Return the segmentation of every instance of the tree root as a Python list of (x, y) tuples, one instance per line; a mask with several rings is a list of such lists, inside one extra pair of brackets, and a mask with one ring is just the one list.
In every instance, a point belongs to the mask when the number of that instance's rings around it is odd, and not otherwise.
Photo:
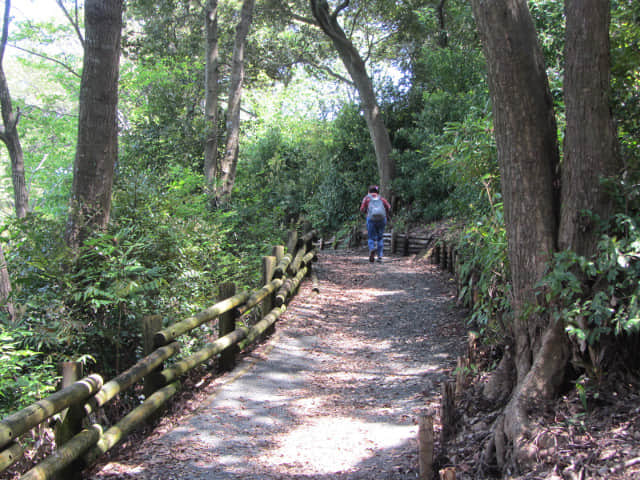
[(512, 470), (517, 472), (537, 462), (538, 446), (535, 441), (535, 429), (528, 413), (541, 402), (553, 399), (557, 394), (563, 382), (565, 369), (569, 356), (568, 342), (561, 322), (553, 322), (545, 332), (531, 368), (525, 377), (516, 386), (509, 401), (501, 415), (496, 419), (492, 427), (490, 438), (483, 453), (483, 464), (488, 465), (497, 463), (501, 471)]

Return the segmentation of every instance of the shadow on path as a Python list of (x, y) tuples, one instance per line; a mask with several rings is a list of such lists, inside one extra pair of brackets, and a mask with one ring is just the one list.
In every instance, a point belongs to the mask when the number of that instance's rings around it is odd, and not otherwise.
[(323, 252), (316, 267), (320, 281), (320, 295), (313, 295), (307, 282), (278, 323), (276, 334), (252, 354), (245, 356), (236, 370), (216, 381), (211, 395), (196, 411), (170, 431), (150, 435), (136, 453), (119, 462), (110, 462), (89, 478), (188, 479), (415, 479), (417, 474), (417, 417), (428, 408), (437, 405), (441, 382), (448, 379), (465, 342), (463, 322), (450, 288), (435, 267), (411, 258), (388, 258), (384, 264), (370, 264), (362, 252)]

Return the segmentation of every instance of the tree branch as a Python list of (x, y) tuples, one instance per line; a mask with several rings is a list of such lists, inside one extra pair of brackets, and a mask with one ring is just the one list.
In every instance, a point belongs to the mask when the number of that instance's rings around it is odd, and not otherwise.
[(23, 48), (13, 44), (10, 44), (10, 46), (16, 49), (24, 52), (44, 59), (58, 64), (72, 74), (79, 78), (81, 78), (80, 74), (76, 72), (70, 67), (63, 62), (54, 58), (39, 53), (28, 49)]
[(350, 0), (344, 0), (342, 4), (338, 5), (335, 10), (330, 16), (335, 21), (342, 10), (349, 6)]
[(10, 0), (5, 0), (5, 9), (3, 18), (3, 22), (2, 37), (0, 41), (0, 64), (2, 64), (6, 45), (8, 38), (8, 31), (10, 18), (9, 17), (10, 11), (10, 7), (11, 3)]
[(356, 87), (353, 81), (345, 77), (334, 71), (330, 68), (326, 66), (320, 65), (307, 59), (301, 58), (300, 61), (301, 62), (312, 67), (325, 72), (331, 76), (349, 85), (349, 86)]
[(304, 17), (289, 11), (289, 14), (293, 20), (314, 26), (318, 27), (318, 23), (315, 20)]
[(81, 44), (84, 50), (85, 42), (81, 31), (79, 27), (78, 12), (77, 0), (76, 0), (75, 13), (75, 20), (71, 15), (63, 4), (63, 0), (56, 0), (56, 2), (74, 28)]

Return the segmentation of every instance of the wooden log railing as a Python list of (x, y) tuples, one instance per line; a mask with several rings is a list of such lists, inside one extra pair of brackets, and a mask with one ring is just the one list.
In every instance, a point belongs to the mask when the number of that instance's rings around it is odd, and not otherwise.
[[(395, 254), (406, 256), (422, 253), (427, 251), (434, 242), (434, 237), (426, 233), (422, 234), (411, 233), (406, 231), (402, 232), (393, 229), (390, 231), (385, 232), (383, 238), (385, 251)], [(357, 248), (367, 243), (367, 232), (359, 227), (354, 227), (348, 240), (348, 247)], [(322, 240), (323, 246), (331, 245), (335, 248), (339, 247), (336, 238), (328, 240)]]
[[(19, 438), (34, 427), (49, 421), (55, 415), (66, 410), (67, 414), (79, 417), (67, 424), (76, 426), (72, 432), (67, 428), (63, 437), (56, 436), (56, 450), (20, 477), (26, 479), (73, 478), (79, 474), (78, 470), (90, 465), (158, 411), (180, 390), (180, 378), (191, 369), (215, 357), (219, 358), (222, 369), (232, 368), (235, 362), (235, 353), (273, 331), (276, 322), (286, 309), (286, 305), (296, 293), (300, 283), (307, 274), (313, 272), (312, 265), (317, 259), (316, 233), (312, 230), (299, 237), (294, 231), (288, 235), (286, 255), (284, 246), (273, 247), (273, 256), (264, 257), (262, 278), (264, 286), (253, 292), (235, 293), (235, 285), (226, 283), (220, 286), (222, 298), (215, 304), (192, 316), (157, 331), (150, 325), (158, 325), (158, 316), (145, 318), (142, 331), (147, 334), (143, 340), (146, 355), (130, 368), (105, 383), (100, 375), (92, 374), (27, 407), (0, 420), (0, 473), (22, 458), (24, 451)], [(96, 412), (108, 402), (144, 380), (146, 399), (113, 425), (106, 427), (93, 422)], [(181, 351), (177, 339), (205, 323), (218, 319), (218, 338), (192, 354), (176, 361), (170, 366), (164, 368), (163, 363)], [(262, 318), (251, 327), (238, 320), (261, 304)], [(314, 292), (318, 288), (314, 279)]]

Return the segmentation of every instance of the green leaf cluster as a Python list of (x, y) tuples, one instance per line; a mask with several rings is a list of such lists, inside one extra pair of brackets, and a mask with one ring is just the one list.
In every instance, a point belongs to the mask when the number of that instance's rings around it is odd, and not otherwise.
[(500, 343), (509, 335), (509, 327), (512, 311), (510, 300), (510, 274), (507, 252), (507, 242), (503, 211), (503, 205), (499, 202), (501, 194), (495, 193), (492, 202), (492, 211), (465, 226), (459, 237), (459, 254), (460, 262), (458, 275), (460, 288), (458, 298), (464, 304), (471, 307), (472, 311), (469, 322), (472, 327), (478, 330), (486, 341)]
[(604, 357), (594, 354), (624, 341), (640, 331), (640, 240), (639, 219), (619, 213), (612, 220), (608, 231), (602, 235), (595, 255), (590, 259), (570, 251), (556, 253), (553, 263), (541, 284), (541, 294), (555, 320), (565, 323), (567, 333), (575, 340), (579, 353), (588, 356), (593, 367), (601, 367)]

